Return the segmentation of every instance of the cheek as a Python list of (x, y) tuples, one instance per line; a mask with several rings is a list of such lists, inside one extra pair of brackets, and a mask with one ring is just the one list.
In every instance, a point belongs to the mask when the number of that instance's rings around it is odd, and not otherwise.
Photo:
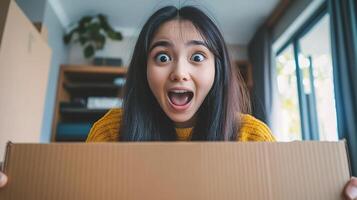
[(210, 69), (209, 75), (210, 73), (209, 80), (209, 85), (210, 83), (209, 90), (210, 90), (213, 85), (215, 77), (215, 67), (214, 63), (212, 63), (212, 67)]
[(150, 88), (153, 93), (157, 98), (164, 86), (164, 84), (166, 80), (166, 76), (165, 71), (160, 69), (159, 67), (148, 65), (147, 70), (147, 80)]
[(204, 91), (204, 92), (206, 96), (212, 87), (214, 82), (215, 75), (215, 71), (214, 62), (210, 62), (212, 63), (208, 63), (208, 65), (204, 66), (205, 68), (198, 73), (198, 80), (200, 84), (201, 90)]

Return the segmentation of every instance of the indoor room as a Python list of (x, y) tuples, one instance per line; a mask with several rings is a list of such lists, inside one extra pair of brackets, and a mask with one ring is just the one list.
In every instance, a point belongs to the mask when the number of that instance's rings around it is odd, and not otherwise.
[[(0, 0), (0, 199), (88, 199), (263, 199), (339, 199), (357, 199), (357, 79), (353, 77), (357, 72), (357, 2), (353, 0), (126, 0), (119, 1), (110, 0)], [(87, 177), (93, 170), (101, 172), (102, 176)]]

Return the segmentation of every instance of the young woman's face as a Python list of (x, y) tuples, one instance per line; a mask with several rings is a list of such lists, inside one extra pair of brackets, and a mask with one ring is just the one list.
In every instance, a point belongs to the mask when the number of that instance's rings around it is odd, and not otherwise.
[(190, 127), (194, 125), (196, 113), (213, 85), (215, 74), (215, 60), (214, 56), (206, 46), (202, 37), (198, 31), (190, 21), (171, 20), (163, 24), (156, 33), (151, 44), (148, 57), (147, 74), (148, 83), (155, 97), (163, 110), (169, 118), (175, 122), (176, 127)]

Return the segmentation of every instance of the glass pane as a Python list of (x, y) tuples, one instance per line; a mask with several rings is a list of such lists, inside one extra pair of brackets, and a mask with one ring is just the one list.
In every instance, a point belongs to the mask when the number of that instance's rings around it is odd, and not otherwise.
[(296, 64), (294, 59), (294, 55), (292, 46), (290, 46), (281, 53), (276, 57), (276, 69), (278, 92), (278, 104), (276, 120), (274, 120), (277, 124), (275, 125), (276, 129), (276, 136), (279, 141), (301, 140), (301, 127), (299, 107), (298, 96), (297, 84), (296, 71)]
[[(333, 141), (338, 139), (337, 125), (333, 79), (333, 74), (330, 41), (329, 15), (327, 13), (305, 36), (300, 39), (299, 43), (300, 45), (301, 55), (299, 55), (299, 64), (302, 70), (305, 93), (314, 95), (316, 100), (317, 120), (320, 140), (328, 140)], [(311, 75), (308, 73), (311, 69)], [(311, 93), (313, 88), (314, 93)]]

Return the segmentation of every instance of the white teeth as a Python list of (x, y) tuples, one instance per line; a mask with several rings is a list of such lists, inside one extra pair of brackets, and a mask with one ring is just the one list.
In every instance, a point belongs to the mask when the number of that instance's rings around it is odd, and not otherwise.
[(178, 93), (182, 93), (189, 92), (191, 91), (185, 90), (171, 90), (171, 92)]

